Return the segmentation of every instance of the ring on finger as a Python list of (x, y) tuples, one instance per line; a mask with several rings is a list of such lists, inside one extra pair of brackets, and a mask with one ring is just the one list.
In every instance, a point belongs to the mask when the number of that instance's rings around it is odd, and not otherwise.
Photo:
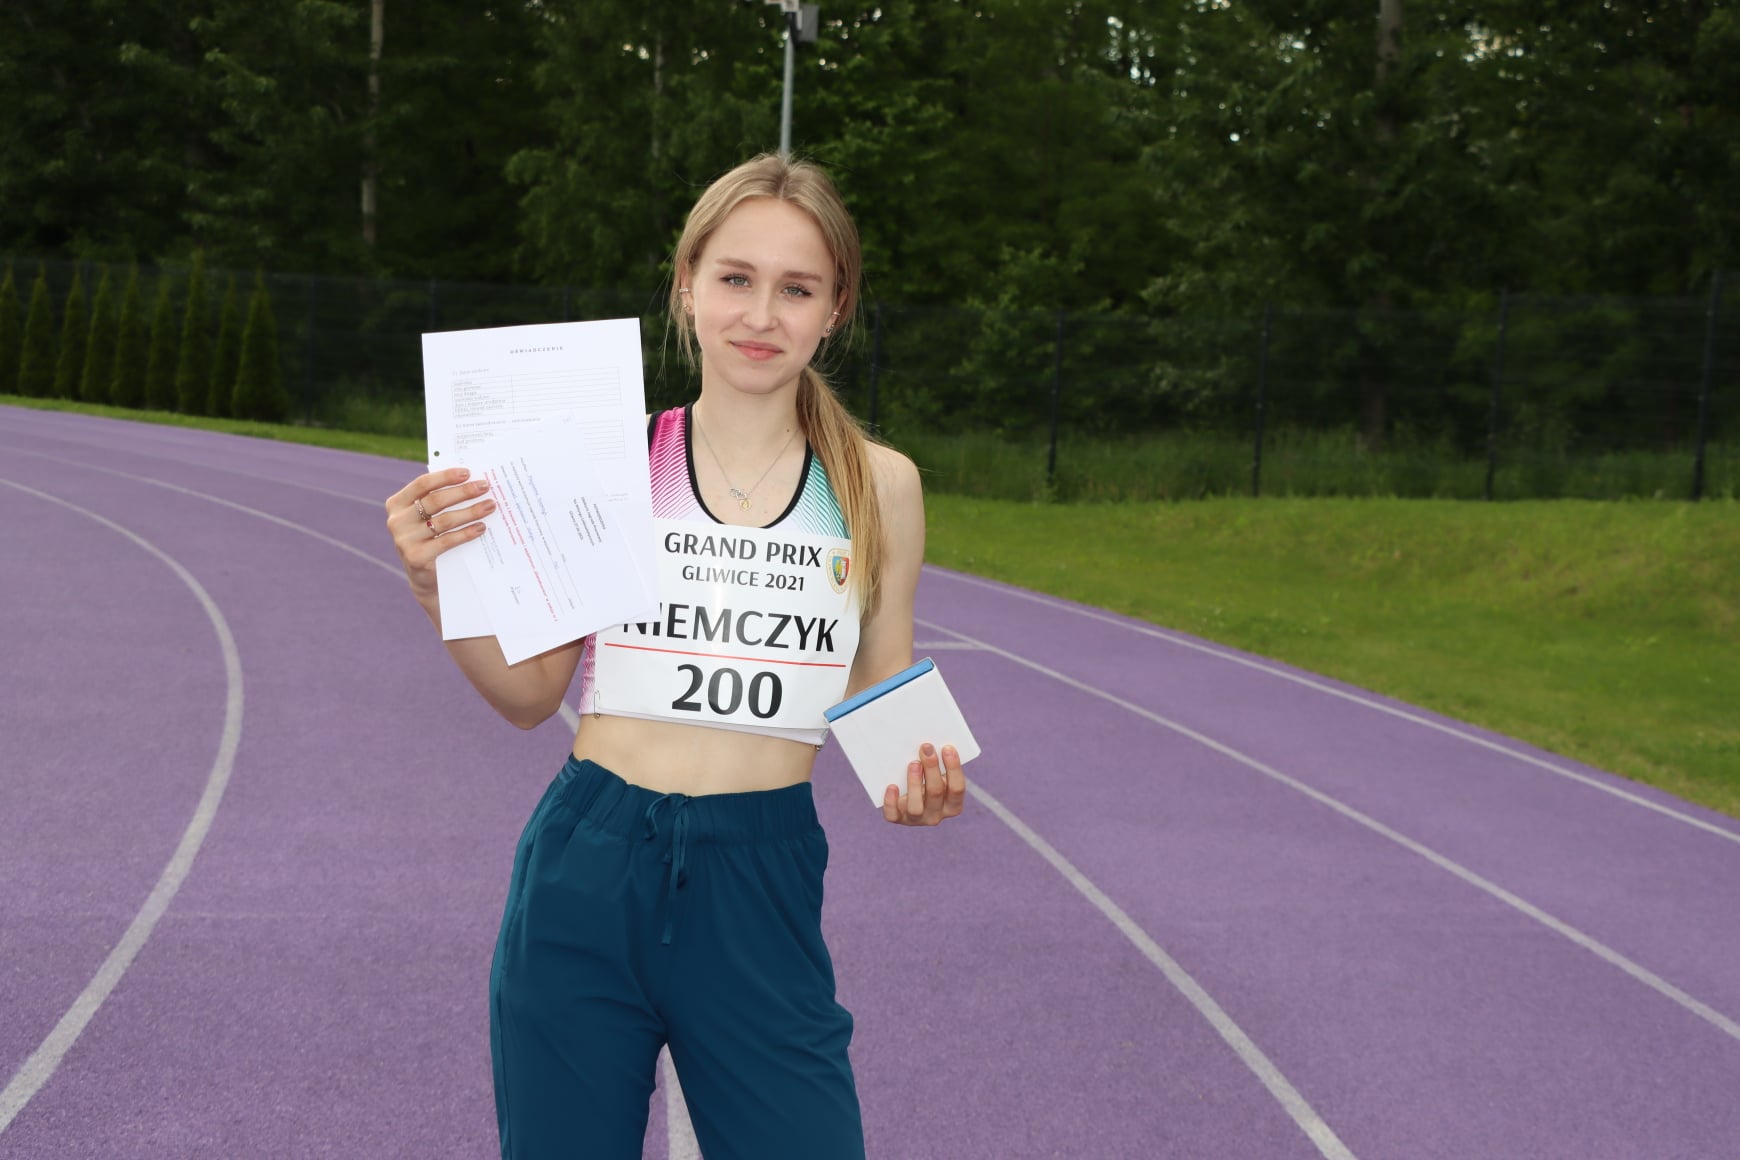
[(441, 534), (434, 528), (432, 517), (424, 519), (424, 522), (430, 533), (431, 537), (437, 537)]
[(426, 524), (430, 524), (431, 516), (425, 508), (421, 499), (420, 498), (414, 500), (414, 505), (418, 518)]

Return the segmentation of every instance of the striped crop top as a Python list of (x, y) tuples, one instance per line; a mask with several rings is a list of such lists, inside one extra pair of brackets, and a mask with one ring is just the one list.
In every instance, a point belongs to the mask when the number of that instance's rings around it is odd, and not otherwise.
[[(648, 427), (651, 492), (654, 517), (681, 520), (706, 525), (722, 525), (700, 499), (695, 472), (691, 439), (692, 418), (690, 405), (654, 414)], [(847, 525), (823, 465), (808, 444), (798, 486), (788, 507), (766, 527), (782, 527), (806, 534), (848, 538)], [(587, 637), (580, 667), (581, 684), (578, 704), (581, 715), (596, 713), (596, 638)], [(825, 729), (818, 734), (817, 741), (825, 736)]]

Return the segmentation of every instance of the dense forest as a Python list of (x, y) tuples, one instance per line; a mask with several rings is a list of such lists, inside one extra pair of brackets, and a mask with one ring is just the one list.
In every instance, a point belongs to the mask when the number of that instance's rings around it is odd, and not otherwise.
[[(1460, 466), (1469, 479), (1346, 484), (1422, 494), (1493, 494), (1500, 464), (1542, 475), (1510, 494), (1679, 493), (1637, 473), (1640, 455), (1701, 491), (1707, 441), (1720, 479), (1740, 478), (1740, 298), (1731, 285), (1740, 228), (1740, 3), (1735, 0), (1363, 0), (883, 0), (827, 0), (796, 65), (793, 147), (834, 172), (865, 234), (869, 310), (830, 373), (858, 412), (905, 439), (972, 434), (1045, 449), (1047, 488), (1057, 486), (1058, 437), (1122, 441), (1175, 431), (1226, 445), (1218, 482), (1185, 481), (1184, 493), (1224, 489), (1249, 445), (1346, 446), (1362, 480), (1379, 453)], [(6, 0), (0, 22), (0, 390), (402, 432), (418, 432), (419, 332), (640, 313), (655, 403), (686, 397), (690, 388), (661, 341), (659, 286), (684, 211), (711, 177), (778, 142), (786, 18), (758, 0)], [(1601, 479), (1587, 486), (1555, 483), (1574, 458)], [(1152, 455), (1139, 451), (1131, 477), (1153, 477)]]
[[(1320, 308), (1458, 306), (1505, 288), (1543, 293), (1697, 294), (1734, 254), (1740, 222), (1740, 16), (1729, 0), (1366, 0), (1362, 5), (1309, 0), (827, 0), (816, 44), (803, 46), (795, 83), (794, 149), (833, 167), (867, 235), (871, 294), (886, 301), (1143, 314), (1236, 308), (1267, 300)], [(654, 278), (697, 187), (734, 162), (777, 143), (784, 21), (777, 6), (746, 0), (7, 0), (0, 24), (0, 253), (109, 261), (184, 262), (200, 250), (216, 268), (610, 287), (645, 285)]]

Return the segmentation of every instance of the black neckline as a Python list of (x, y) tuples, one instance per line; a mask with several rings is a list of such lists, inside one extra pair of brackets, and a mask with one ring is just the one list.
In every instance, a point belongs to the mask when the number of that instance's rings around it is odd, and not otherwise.
[[(685, 458), (691, 493), (704, 514), (714, 522), (726, 526), (740, 526), (727, 525), (710, 510), (701, 494), (695, 469), (692, 407), (692, 403), (683, 406), (684, 440)], [(806, 488), (814, 456), (813, 448), (806, 439), (804, 463), (798, 482), (790, 500), (782, 512), (768, 524), (757, 526), (763, 529), (770, 529), (782, 522), (794, 511)]]

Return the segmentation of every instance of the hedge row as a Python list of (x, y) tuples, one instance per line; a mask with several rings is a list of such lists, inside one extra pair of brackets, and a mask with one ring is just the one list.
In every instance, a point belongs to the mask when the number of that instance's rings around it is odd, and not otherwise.
[(117, 307), (114, 270), (101, 266), (95, 295), (88, 305), (81, 270), (77, 270), (57, 312), (41, 265), (24, 309), (11, 267), (0, 285), (0, 394), (66, 398), (120, 406), (269, 421), (287, 421), (292, 404), (280, 377), (275, 318), (262, 274), (257, 273), (244, 324), (239, 318), (237, 278), (229, 274), (220, 306), (214, 314), (203, 255), (196, 255), (184, 282), (166, 270), (157, 279), (149, 319), (144, 318), (138, 268), (130, 269)]

